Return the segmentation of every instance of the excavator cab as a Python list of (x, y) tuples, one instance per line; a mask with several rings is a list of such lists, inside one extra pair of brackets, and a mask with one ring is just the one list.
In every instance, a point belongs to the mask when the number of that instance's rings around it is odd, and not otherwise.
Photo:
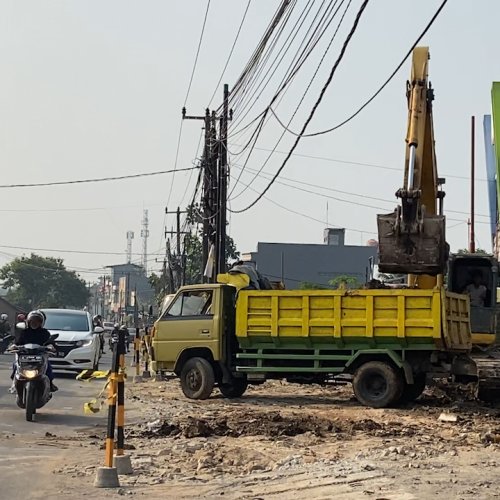
[(443, 205), (444, 193), (441, 188), (445, 180), (438, 177), (434, 144), (432, 105), (434, 98), (434, 91), (428, 79), (428, 68), (429, 52), (428, 47), (417, 47), (413, 52), (411, 79), (407, 84), (408, 121), (406, 139), (405, 164), (403, 187), (396, 192), (396, 197), (400, 199), (400, 203), (392, 214), (377, 215), (379, 243), (379, 268), (382, 272), (403, 274), (436, 276), (444, 274), (449, 250), (445, 236), (445, 218), (443, 214)]
[(497, 300), (498, 272), (498, 263), (493, 256), (485, 254), (468, 253), (454, 255), (450, 257), (448, 264), (447, 290), (458, 293), (468, 293), (467, 287), (476, 281), (478, 285), (486, 287), (486, 294), (478, 300), (472, 300), (470, 307), (470, 318), (473, 344), (487, 346), (498, 342), (499, 328)]

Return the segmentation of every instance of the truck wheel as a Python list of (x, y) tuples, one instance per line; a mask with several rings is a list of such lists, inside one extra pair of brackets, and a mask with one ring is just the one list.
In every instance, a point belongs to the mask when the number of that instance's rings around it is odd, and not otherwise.
[(248, 386), (248, 383), (246, 377), (239, 377), (232, 379), (231, 383), (227, 384), (220, 384), (219, 389), (222, 394), (225, 398), (238, 398), (242, 396), (245, 392)]
[(426, 378), (425, 374), (418, 374), (414, 376), (414, 383), (410, 384), (404, 383), (404, 388), (400, 400), (401, 403), (407, 403), (415, 401), (422, 393), (426, 386)]
[(195, 357), (187, 361), (182, 368), (180, 376), (181, 386), (183, 392), (186, 397), (192, 399), (206, 399), (211, 395), (215, 382), (215, 376), (213, 368), (205, 358)]
[(360, 366), (355, 372), (353, 382), (353, 388), (355, 395), (359, 402), (366, 406), (377, 408), (383, 408), (389, 406), (398, 400), (402, 394), (403, 386), (403, 381), (401, 375), (390, 365), (384, 362), (376, 361), (371, 361)]

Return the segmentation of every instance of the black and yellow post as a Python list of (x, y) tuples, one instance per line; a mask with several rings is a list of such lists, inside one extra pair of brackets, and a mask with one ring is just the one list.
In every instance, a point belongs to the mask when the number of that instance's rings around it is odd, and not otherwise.
[(140, 356), (140, 348), (141, 344), (140, 333), (140, 328), (136, 327), (134, 342), (134, 358), (135, 374), (133, 378), (134, 383), (142, 382), (142, 376), (140, 373), (140, 367), (141, 363)]
[(150, 378), (151, 376), (150, 372), (149, 359), (149, 345), (150, 340), (149, 331), (148, 327), (145, 328), (145, 333), (143, 339), (143, 349), (144, 369), (142, 375), (143, 378)]
[(117, 413), (117, 437), (115, 463), (116, 468), (119, 475), (132, 474), (133, 471), (131, 465), (130, 457), (124, 454), (124, 435), (125, 413), (125, 362), (126, 344), (125, 337), (128, 333), (126, 329), (122, 328), (119, 332), (118, 343), (118, 352), (119, 366), (116, 375)]
[(112, 336), (112, 367), (108, 381), (108, 415), (107, 432), (105, 446), (105, 462), (104, 467), (98, 467), (94, 485), (95, 487), (106, 488), (115, 488), (120, 487), (117, 468), (113, 466), (114, 443), (117, 405), (117, 378), (119, 371), (119, 365), (120, 361), (119, 354), (119, 339)]

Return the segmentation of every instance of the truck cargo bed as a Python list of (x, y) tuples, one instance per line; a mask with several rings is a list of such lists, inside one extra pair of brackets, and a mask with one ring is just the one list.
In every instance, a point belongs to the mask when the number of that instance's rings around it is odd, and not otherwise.
[(236, 315), (236, 335), (242, 349), (255, 349), (272, 347), (338, 349), (353, 348), (358, 344), (382, 348), (427, 348), (466, 351), (470, 349), (470, 331), (468, 297), (437, 288), (432, 290), (391, 289), (387, 290), (321, 290), (287, 291), (241, 291), (238, 296)]

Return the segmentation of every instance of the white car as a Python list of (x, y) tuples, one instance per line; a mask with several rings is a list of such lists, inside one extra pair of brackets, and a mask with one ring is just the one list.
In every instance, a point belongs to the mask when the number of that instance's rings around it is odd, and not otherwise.
[(92, 319), (89, 313), (81, 310), (61, 309), (42, 309), (46, 316), (45, 328), (52, 334), (59, 334), (55, 342), (57, 351), (57, 357), (51, 357), (50, 362), (55, 370), (98, 370), (99, 362), (101, 356), (100, 347), (100, 338), (104, 330), (100, 327), (93, 328), (92, 323)]

